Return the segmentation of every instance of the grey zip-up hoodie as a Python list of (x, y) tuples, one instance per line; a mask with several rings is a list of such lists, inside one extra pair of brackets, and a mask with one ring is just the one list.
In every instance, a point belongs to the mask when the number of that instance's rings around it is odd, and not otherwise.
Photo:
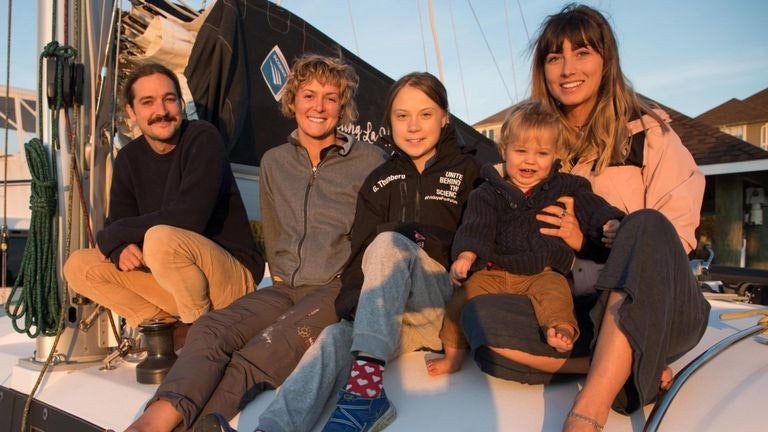
[(327, 284), (340, 274), (351, 253), (350, 237), (358, 191), (368, 174), (386, 159), (383, 151), (375, 145), (355, 141), (350, 135), (338, 134), (341, 145), (330, 146), (322, 151), (320, 164), (313, 168), (307, 150), (299, 144), (294, 131), (289, 137), (287, 143), (271, 149), (265, 153), (261, 161), (260, 186), (260, 203), (267, 261), (272, 276), (292, 286)]

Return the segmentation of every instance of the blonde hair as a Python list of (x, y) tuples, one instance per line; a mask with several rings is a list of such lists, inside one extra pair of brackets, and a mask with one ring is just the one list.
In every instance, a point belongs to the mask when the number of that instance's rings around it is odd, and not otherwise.
[(295, 61), (291, 70), (283, 93), (280, 102), (281, 112), (287, 117), (295, 117), (295, 97), (301, 85), (315, 80), (324, 85), (330, 84), (338, 87), (340, 94), (340, 104), (341, 108), (339, 122), (341, 124), (351, 122), (357, 119), (358, 113), (356, 103), (354, 99), (359, 83), (359, 78), (353, 68), (340, 59), (312, 54), (305, 54)]
[[(594, 170), (598, 173), (613, 163), (622, 163), (629, 153), (630, 135), (627, 122), (646, 113), (661, 125), (664, 132), (670, 129), (659, 115), (655, 113), (650, 105), (640, 100), (621, 70), (617, 43), (610, 25), (604, 16), (596, 10), (584, 5), (568, 4), (557, 14), (551, 15), (545, 20), (533, 45), (532, 78), (532, 99), (539, 100), (559, 115), (568, 146), (562, 159), (564, 170), (572, 168), (572, 161), (591, 152), (598, 154)], [(586, 123), (579, 132), (568, 125), (560, 104), (552, 95), (547, 86), (544, 69), (547, 56), (551, 53), (561, 53), (565, 39), (569, 41), (574, 49), (589, 46), (599, 54), (603, 61), (602, 77), (595, 106)]]
[(522, 140), (531, 135), (546, 129), (550, 129), (554, 133), (555, 139), (555, 151), (556, 157), (561, 157), (564, 151), (563, 134), (562, 132), (563, 128), (560, 116), (547, 107), (543, 102), (528, 99), (513, 106), (507, 115), (501, 127), (501, 134), (497, 146), (502, 158), (505, 159), (505, 152), (510, 144)]

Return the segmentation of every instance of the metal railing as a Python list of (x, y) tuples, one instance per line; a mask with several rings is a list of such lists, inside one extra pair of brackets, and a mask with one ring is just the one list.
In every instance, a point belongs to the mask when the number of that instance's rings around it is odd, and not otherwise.
[(675, 397), (687, 380), (697, 371), (708, 362), (728, 348), (741, 341), (754, 335), (764, 332), (768, 329), (768, 310), (751, 310), (749, 311), (730, 314), (721, 314), (720, 319), (726, 319), (741, 318), (752, 315), (765, 315), (756, 325), (728, 336), (715, 344), (697, 357), (682, 369), (675, 377), (671, 386), (656, 402), (643, 429), (644, 432), (656, 432), (660, 426), (661, 422)]

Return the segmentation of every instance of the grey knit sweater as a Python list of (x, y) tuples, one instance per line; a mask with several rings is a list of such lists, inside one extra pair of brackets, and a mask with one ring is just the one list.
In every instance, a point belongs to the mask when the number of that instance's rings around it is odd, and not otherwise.
[(276, 276), (292, 286), (326, 284), (339, 275), (350, 254), (350, 237), (358, 191), (368, 174), (385, 160), (385, 153), (374, 145), (355, 141), (350, 135), (340, 134), (339, 139), (344, 145), (330, 146), (323, 150), (320, 163), (313, 169), (307, 150), (299, 144), (294, 130), (286, 144), (271, 149), (262, 157), (260, 177), (260, 202), (266, 253), (271, 275)]

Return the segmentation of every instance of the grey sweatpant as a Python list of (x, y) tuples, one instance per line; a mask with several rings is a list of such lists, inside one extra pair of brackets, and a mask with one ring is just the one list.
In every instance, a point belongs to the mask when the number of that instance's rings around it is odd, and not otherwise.
[(452, 286), (445, 268), (430, 257), (412, 241), (397, 233), (386, 232), (377, 236), (366, 250), (362, 264), (364, 279), (354, 323), (343, 321), (326, 328), (304, 355), (294, 371), (278, 390), (274, 399), (260, 417), (258, 426), (267, 432), (312, 430), (326, 403), (340, 391), (348, 376), (355, 353), (361, 350), (387, 361), (402, 353), (423, 349), (440, 350), (442, 346), (439, 336), (444, 314), (444, 307), (452, 293)]
[(319, 335), (323, 328), (336, 320), (333, 302), (341, 286), (337, 277), (327, 285), (293, 287), (280, 283), (272, 287), (257, 290), (242, 297), (226, 308), (210, 312), (198, 319), (192, 327), (181, 354), (147, 405), (159, 399), (169, 401), (184, 419), (176, 431), (191, 430), (196, 420), (207, 413), (218, 412), (230, 419), (262, 391), (278, 387), (293, 369), (306, 349)]

